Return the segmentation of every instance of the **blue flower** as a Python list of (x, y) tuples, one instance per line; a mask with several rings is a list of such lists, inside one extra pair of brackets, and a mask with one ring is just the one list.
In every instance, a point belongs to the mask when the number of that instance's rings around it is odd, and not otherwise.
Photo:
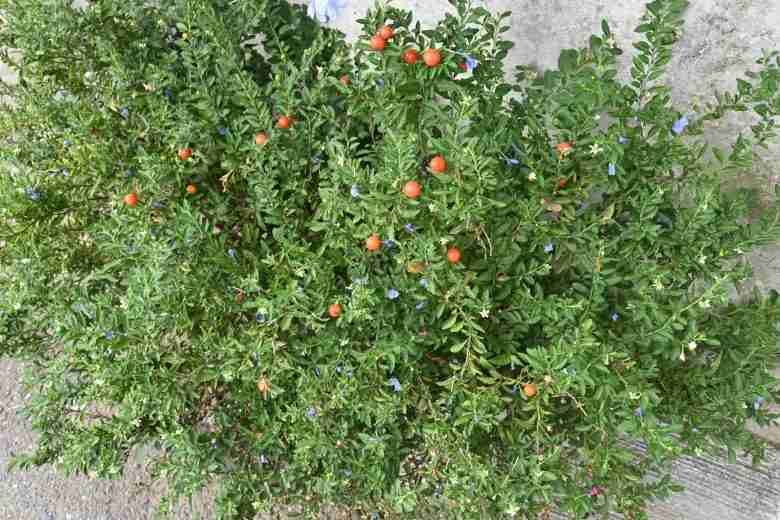
[(415, 308), (419, 311), (423, 309), (423, 308), (427, 306), (427, 300), (423, 300), (416, 304)]
[(119, 112), (122, 118), (127, 119), (129, 116), (129, 109), (126, 107), (122, 107)]
[(613, 313), (611, 317), (612, 321), (618, 321), (619, 317), (619, 314), (617, 313)]
[(688, 117), (684, 115), (673, 124), (672, 131), (677, 135), (681, 134), (689, 123)]
[(152, 203), (152, 208), (155, 209), (162, 209), (166, 207), (166, 203), (163, 201), (156, 201)]
[(409, 223), (408, 223), (404, 225), (404, 227), (405, 231), (409, 233), (414, 233), (416, 229), (416, 228), (413, 224)]
[(616, 165), (612, 163), (609, 163), (608, 168), (608, 175), (610, 176), (614, 176), (616, 173)]
[(61, 172), (64, 178), (65, 177), (69, 177), (70, 173), (68, 169), (67, 168), (63, 168)]
[(758, 410), (762, 405), (765, 399), (761, 396), (758, 396), (754, 401), (753, 405), (755, 410)]
[(385, 84), (384, 80), (381, 78), (380, 78), (376, 80), (376, 84), (379, 88), (383, 88)]
[(230, 257), (235, 259), (237, 254), (236, 250), (232, 248), (231, 247), (228, 251), (228, 254)]
[(472, 57), (470, 56), (466, 58), (466, 64), (467, 70), (468, 72), (472, 72), (478, 65), (478, 61)]
[(394, 391), (397, 393), (401, 391), (401, 384), (397, 378), (395, 377), (391, 377), (388, 382), (388, 384), (392, 386)]
[(521, 162), (517, 159), (513, 158), (506, 157), (508, 158), (505, 158), (505, 161), (508, 166), (513, 166), (521, 164), (519, 163)]
[(395, 247), (397, 245), (396, 244), (393, 240), (389, 239), (382, 241), (384, 247), (388, 249), (391, 249)]
[(350, 190), (351, 196), (354, 198), (358, 198), (361, 194), (359, 186), (357, 184), (353, 184)]
[(316, 416), (317, 414), (317, 412), (315, 408), (310, 406), (307, 411), (307, 416), (312, 418)]
[(321, 369), (319, 367), (315, 367), (314, 369), (315, 375), (319, 378), (321, 375)]
[(269, 462), (267, 458), (264, 454), (261, 454), (260, 459), (260, 463), (263, 464), (268, 464)]
[(267, 317), (264, 313), (260, 312), (257, 312), (255, 316), (255, 318), (256, 322), (261, 323), (265, 323), (267, 319)]
[(424, 288), (428, 288), (429, 284), (429, 280), (428, 282), (427, 278), (422, 278), (419, 283)]
[(125, 172), (126, 179), (127, 178), (129, 178), (134, 177), (136, 172), (135, 171), (132, 167)]
[(619, 136), (618, 139), (618, 143), (624, 145), (629, 143), (630, 141), (629, 139), (623, 136)]
[(307, 11), (308, 16), (316, 19), (322, 23), (327, 23), (337, 16), (340, 10), (344, 8), (347, 4), (346, 0), (310, 0), (310, 1)]
[(549, 243), (544, 246), (544, 251), (547, 253), (551, 253), (554, 249), (554, 245), (551, 243)]
[(63, 145), (66, 146), (66, 147), (71, 145), (73, 143), (70, 140), (66, 139), (63, 141)]
[(386, 297), (391, 300), (393, 300), (397, 299), (400, 295), (399, 291), (398, 291), (394, 288), (389, 288), (386, 293)]
[(26, 187), (28, 188), (25, 188), (25, 192), (31, 200), (36, 201), (40, 200), (41, 196), (41, 192), (37, 191), (30, 187)]
[(228, 128), (224, 127), (219, 127), (218, 129), (218, 133), (222, 136), (226, 136), (228, 133)]
[(168, 87), (166, 87), (163, 92), (165, 97), (169, 99), (172, 99), (173, 95), (172, 90)]
[(114, 333), (111, 331), (107, 331), (104, 335), (105, 339), (109, 341), (113, 340), (114, 338)]
[(342, 472), (345, 476), (349, 477), (352, 475), (352, 471), (351, 470), (347, 468), (348, 469), (343, 469)]
[(638, 417), (644, 417), (645, 413), (642, 407), (637, 407), (634, 412), (634, 415)]
[(335, 369), (337, 373), (341, 374), (342, 370), (343, 369), (341, 364), (337, 364)]

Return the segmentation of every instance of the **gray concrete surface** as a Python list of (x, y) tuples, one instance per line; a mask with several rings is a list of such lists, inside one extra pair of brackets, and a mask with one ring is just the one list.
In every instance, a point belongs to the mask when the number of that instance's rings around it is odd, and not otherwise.
[[(64, 478), (49, 467), (9, 474), (5, 469), (10, 456), (33, 446), (35, 435), (17, 414), (26, 399), (19, 384), (20, 364), (0, 359), (0, 520), (132, 520), (150, 518), (162, 491), (161, 486), (142, 487), (147, 478), (140, 458), (129, 465), (122, 479), (109, 482), (92, 480), (86, 477)], [(681, 110), (688, 110), (695, 101), (713, 100), (712, 88), (735, 90), (736, 80), (746, 69), (753, 69), (761, 48), (780, 48), (780, 0), (694, 0), (686, 15), (685, 34), (677, 46), (668, 81), (674, 88), (674, 100)], [(508, 73), (515, 64), (532, 63), (543, 69), (555, 67), (560, 49), (585, 45), (590, 33), (598, 33), (601, 19), (608, 18), (618, 45), (623, 49), (621, 78), (627, 77), (636, 27), (645, 2), (641, 0), (476, 0), (491, 10), (513, 10), (508, 38), (516, 43), (507, 64)], [(744, 460), (730, 467), (717, 459), (685, 459), (675, 466), (675, 475), (690, 486), (687, 492), (654, 507), (650, 517), (659, 520), (717, 520), (780, 519), (779, 457), (775, 452), (765, 466), (757, 471), (748, 468)], [(748, 255), (756, 270), (756, 285), (780, 289), (780, 247), (768, 247)], [(754, 170), (731, 180), (732, 184), (750, 183), (769, 188), (771, 175), (779, 173), (780, 146), (776, 144), (758, 161)], [(391, 4), (413, 10), (424, 25), (433, 23), (452, 7), (444, 0), (398, 0)], [(743, 114), (707, 128), (707, 138), (725, 147), (751, 119)], [(365, 0), (347, 0), (348, 6), (331, 22), (354, 40), (358, 27), (354, 20), (364, 13), (369, 3)], [(185, 504), (176, 518), (212, 517), (213, 490), (198, 498), (191, 509)], [(756, 432), (780, 442), (780, 428), (756, 429)], [(13, 77), (0, 66), (0, 76), (5, 82)]]

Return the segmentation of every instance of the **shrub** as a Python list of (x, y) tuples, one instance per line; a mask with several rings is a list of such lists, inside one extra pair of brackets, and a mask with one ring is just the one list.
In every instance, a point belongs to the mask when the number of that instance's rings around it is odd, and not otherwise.
[[(748, 452), (760, 461), (765, 448), (743, 428), (750, 415), (762, 425), (777, 417), (764, 407), (780, 396), (771, 368), (777, 349), (778, 294), (754, 293), (737, 302), (729, 292), (751, 275), (743, 254), (778, 237), (777, 206), (748, 189), (722, 190), (723, 182), (750, 168), (755, 146), (769, 142), (780, 107), (778, 52), (764, 53), (760, 71), (739, 80), (738, 91), (685, 115), (672, 107), (669, 88), (660, 83), (680, 31), (684, 0), (657, 0), (647, 4), (628, 84), (616, 80), (617, 45), (606, 21), (585, 48), (563, 51), (558, 72), (520, 67), (507, 83), (501, 64), (512, 44), (502, 38), (510, 13), (494, 14), (459, 0), (434, 30), (423, 30), (406, 11), (377, 5), (360, 21), (364, 33), (355, 46), (283, 0), (181, 1), (100, 0), (82, 10), (39, 0), (5, 0), (1, 45), (21, 51), (4, 57), (21, 75), (18, 86), (4, 88), (2, 206), (0, 337), (4, 354), (31, 361), (27, 382), (33, 395), (25, 411), (41, 436), (35, 450), (14, 459), (22, 467), (53, 463), (66, 470), (116, 478), (134, 447), (156, 442), (161, 450), (150, 459), (153, 477), (168, 480), (171, 500), (197, 492), (212, 479), (222, 483), (218, 504), (222, 518), (249, 518), (273, 504), (303, 504), (310, 512), (329, 502), (361, 511), (413, 517), (438, 513), (457, 518), (530, 517), (556, 509), (580, 517), (591, 511), (619, 511), (640, 519), (648, 500), (679, 489), (668, 476), (669, 463), (684, 454)], [(726, 153), (701, 139), (707, 122), (747, 109), (760, 116)], [(369, 41), (386, 24), (394, 34), (382, 43)]]

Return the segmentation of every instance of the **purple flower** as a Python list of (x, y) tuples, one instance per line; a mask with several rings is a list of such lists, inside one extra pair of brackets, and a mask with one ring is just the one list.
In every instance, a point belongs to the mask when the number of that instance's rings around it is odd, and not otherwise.
[(127, 119), (129, 116), (129, 109), (126, 107), (122, 107), (119, 112), (122, 118)]
[(386, 297), (391, 300), (393, 300), (397, 299), (400, 295), (399, 291), (398, 291), (394, 288), (389, 288), (386, 293)]
[(406, 232), (411, 233), (415, 232), (416, 227), (412, 224), (410, 223), (408, 223), (404, 225), (404, 228)]
[(601, 494), (602, 494), (603, 490), (600, 486), (596, 485), (593, 485), (589, 493), (591, 497), (595, 497)]
[(317, 414), (317, 412), (315, 408), (311, 406), (310, 406), (307, 411), (307, 416), (312, 418), (316, 416)]
[(256, 322), (261, 323), (265, 323), (267, 319), (267, 318), (265, 314), (261, 312), (257, 312), (259, 313), (256, 313), (255, 318)]
[(677, 135), (681, 134), (689, 123), (688, 117), (684, 115), (673, 124), (672, 131)]
[(642, 407), (637, 407), (634, 412), (634, 415), (638, 417), (644, 417), (645, 412), (644, 411)]
[(549, 243), (544, 246), (544, 251), (547, 253), (551, 253), (554, 249), (554, 245), (551, 243)]
[(612, 321), (618, 321), (619, 317), (619, 314), (617, 313), (613, 313), (611, 316)]
[(467, 68), (467, 72), (472, 72), (478, 65), (478, 61), (472, 57), (470, 56), (466, 58), (466, 62), (465, 63)]
[(388, 384), (392, 386), (394, 391), (397, 393), (401, 391), (401, 385), (399, 381), (396, 377), (391, 377), (389, 380)]
[(237, 254), (236, 250), (232, 248), (231, 247), (228, 251), (228, 254), (230, 257), (235, 259)]
[(113, 340), (114, 338), (114, 333), (111, 331), (107, 331), (104, 335), (105, 339), (109, 341)]
[(67, 168), (63, 168), (61, 171), (63, 177), (69, 177), (70, 173), (68, 169)]
[(429, 280), (428, 282), (427, 278), (422, 278), (419, 283), (424, 288), (428, 288), (429, 284)]
[(327, 23), (337, 16), (340, 10), (344, 8), (347, 4), (346, 0), (311, 0), (308, 7), (307, 12), (308, 16), (317, 20), (322, 23)]
[(614, 176), (616, 173), (616, 165), (612, 163), (609, 163), (608, 168), (608, 175), (610, 176)]
[(619, 136), (618, 139), (618, 143), (624, 145), (629, 143), (630, 141), (629, 139), (623, 136)]
[(219, 127), (218, 129), (218, 133), (222, 136), (226, 136), (229, 130), (225, 127)]
[(351, 196), (354, 198), (358, 198), (360, 195), (360, 189), (358, 185), (357, 184), (353, 184), (350, 190)]
[(415, 308), (419, 311), (423, 309), (423, 308), (427, 306), (427, 300), (423, 300), (416, 304)]

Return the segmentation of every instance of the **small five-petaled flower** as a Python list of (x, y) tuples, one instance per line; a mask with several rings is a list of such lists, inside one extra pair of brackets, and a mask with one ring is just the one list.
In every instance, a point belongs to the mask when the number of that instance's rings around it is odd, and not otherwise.
[(400, 294), (399, 291), (394, 288), (391, 288), (387, 290), (386, 297), (391, 300), (394, 300), (398, 298)]
[(401, 391), (401, 384), (399, 380), (395, 377), (391, 377), (389, 380), (388, 384), (392, 386), (394, 391), (398, 393), (399, 392)]
[(327, 23), (337, 16), (340, 10), (344, 8), (347, 4), (346, 0), (311, 0), (308, 7), (307, 13), (311, 18), (315, 18), (322, 23)]

